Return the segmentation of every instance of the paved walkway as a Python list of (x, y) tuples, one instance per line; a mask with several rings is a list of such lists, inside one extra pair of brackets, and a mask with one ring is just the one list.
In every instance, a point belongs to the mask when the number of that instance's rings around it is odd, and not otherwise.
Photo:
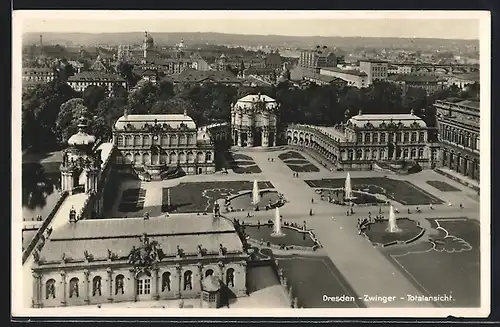
[[(280, 152), (267, 153), (263, 152), (247, 152), (262, 169), (263, 173), (289, 201), (280, 211), (283, 215), (285, 220), (306, 221), (308, 227), (314, 230), (329, 257), (359, 296), (395, 296), (394, 301), (384, 304), (380, 302), (372, 302), (364, 303), (369, 307), (432, 307), (430, 303), (411, 303), (406, 301), (406, 294), (421, 295), (420, 291), (410, 282), (406, 276), (402, 275), (386, 257), (366, 239), (358, 236), (355, 222), (357, 217), (366, 217), (371, 210), (374, 215), (374, 207), (357, 207), (354, 217), (345, 215), (346, 208), (319, 200), (319, 196), (302, 179), (345, 178), (345, 172), (332, 172), (323, 168), (319, 173), (301, 173), (299, 178), (292, 178), (293, 173), (277, 156)], [(438, 191), (424, 182), (428, 180), (442, 180), (444, 177), (432, 171), (425, 171), (421, 175), (399, 176), (389, 176), (395, 179), (409, 180), (430, 193), (435, 194), (444, 200), (453, 200), (454, 206), (443, 205), (435, 206), (435, 210), (423, 208), (424, 212), (420, 214), (411, 214), (412, 219), (421, 219), (435, 217), (457, 217), (457, 210), (461, 216), (478, 216), (478, 204), (474, 202), (464, 204), (465, 208), (460, 210), (458, 206), (464, 194), (454, 195)], [(384, 174), (373, 172), (351, 172), (351, 178), (362, 177), (384, 176)], [(272, 213), (262, 212), (250, 219), (267, 219)], [(308, 155), (303, 153), (307, 159), (316, 165), (320, 166), (315, 160)], [(311, 217), (307, 213), (311, 207), (315, 214)], [(275, 158), (273, 162), (267, 160), (270, 156)], [(315, 198), (315, 204), (311, 203), (311, 198)], [(461, 185), (460, 190), (467, 188)]]

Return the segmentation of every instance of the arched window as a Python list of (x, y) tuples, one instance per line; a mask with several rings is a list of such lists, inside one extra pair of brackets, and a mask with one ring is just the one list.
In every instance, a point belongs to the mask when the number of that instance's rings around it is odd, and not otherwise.
[(378, 133), (374, 133), (373, 136), (372, 143), (378, 143)]
[(122, 147), (124, 144), (124, 140), (126, 144), (124, 145), (128, 145), (128, 144), (130, 141), (130, 135), (128, 138), (121, 135), (118, 135), (116, 139), (117, 140), (117, 144), (115, 144), (119, 147)]
[(189, 270), (184, 273), (184, 290), (192, 290), (192, 272)]
[(136, 292), (137, 295), (146, 295), (151, 294), (151, 278), (148, 274), (144, 273), (142, 273), (137, 277), (136, 281), (137, 285)]
[(171, 152), (170, 155), (170, 164), (175, 164), (177, 161), (177, 157), (175, 152)]
[(143, 139), (144, 145), (145, 146), (150, 146), (151, 144), (151, 139), (149, 135), (144, 135)]
[(184, 152), (180, 152), (179, 155), (179, 162), (184, 163), (186, 162), (186, 156)]
[(420, 148), (418, 151), (418, 158), (423, 158), (424, 156), (424, 149)]
[(422, 130), (420, 133), (419, 131), (419, 142), (421, 143), (425, 142), (425, 134)]
[(124, 276), (120, 274), (116, 276), (115, 281), (115, 295), (122, 294), (124, 294)]
[(177, 139), (177, 135), (173, 134), (175, 135), (171, 135), (170, 140), (170, 145), (176, 145), (178, 144)]
[(100, 276), (95, 276), (93, 279), (92, 283), (93, 287), (92, 294), (94, 296), (102, 296), (101, 286), (102, 284), (102, 280)]
[(208, 162), (212, 160), (212, 156), (211, 152), (207, 152), (205, 156), (205, 161)]
[(364, 143), (367, 144), (371, 142), (371, 133), (365, 133), (365, 136)]
[(376, 159), (377, 157), (377, 152), (379, 152), (375, 149), (373, 150), (372, 151), (372, 159)]
[(203, 152), (198, 152), (197, 154), (197, 158), (198, 162), (203, 162), (204, 156)]
[(194, 156), (192, 152), (190, 152), (192, 151), (188, 152), (187, 157), (188, 162), (190, 163), (194, 162)]
[(79, 284), (79, 279), (75, 277), (70, 280), (69, 298), (75, 297), (79, 297), (79, 287), (78, 282)]
[(386, 133), (381, 133), (380, 143), (381, 141), (381, 143), (385, 143), (386, 141)]
[(226, 272), (226, 285), (229, 287), (234, 287), (235, 283), (234, 282), (234, 269), (232, 268), (228, 268)]
[(404, 139), (403, 143), (406, 144), (410, 143), (409, 142), (409, 133), (405, 132), (404, 135)]
[(179, 137), (179, 144), (182, 145), (186, 145), (186, 135), (182, 134)]
[(411, 149), (411, 157), (409, 158), (414, 159), (416, 158), (416, 153), (417, 153), (416, 149)]
[(167, 135), (162, 135), (161, 140), (161, 145), (166, 145), (164, 146), (168, 145), (168, 139)]
[(167, 291), (171, 291), (171, 273), (169, 272), (164, 272), (162, 275), (162, 292)]
[(149, 153), (144, 153), (142, 159), (143, 164), (145, 164), (146, 165), (151, 163), (150, 161), (150, 157)]
[(380, 159), (383, 160), (385, 159), (385, 149), (380, 149)]
[(411, 135), (411, 143), (416, 143), (417, 141), (417, 132), (412, 132)]
[(408, 149), (404, 149), (403, 152), (403, 156), (404, 158), (408, 158), (409, 152), (409, 150)]
[(356, 159), (358, 160), (362, 160), (363, 158), (363, 153), (361, 149), (357, 149), (356, 154)]
[(55, 291), (56, 293), (55, 284), (55, 280), (53, 279), (49, 279), (46, 283), (46, 299), (53, 298), (51, 299), (55, 299), (56, 297)]
[(205, 277), (208, 277), (213, 275), (214, 273), (215, 272), (211, 269), (207, 269), (205, 273)]
[(352, 162), (354, 155), (354, 154), (353, 150), (349, 149), (348, 152), (348, 160), (351, 160)]
[(141, 143), (141, 137), (139, 135), (135, 135), (134, 138), (134, 146), (139, 146), (143, 145)]
[(139, 153), (136, 153), (134, 156), (134, 164), (138, 165), (141, 164), (142, 160), (141, 161), (142, 157)]

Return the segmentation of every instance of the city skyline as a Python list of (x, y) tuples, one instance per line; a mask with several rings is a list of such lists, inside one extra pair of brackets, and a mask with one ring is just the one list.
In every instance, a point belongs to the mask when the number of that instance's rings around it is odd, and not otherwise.
[[(153, 33), (216, 33), (250, 35), (272, 35), (306, 37), (383, 37), (406, 38), (432, 38), (466, 40), (479, 40), (480, 18), (479, 12), (454, 12), (426, 12), (424, 17), (421, 12), (404, 12), (405, 19), (401, 19), (401, 11), (397, 16), (389, 12), (351, 12), (347, 20), (344, 12), (281, 12), (231, 12), (231, 19), (223, 19), (229, 12), (212, 12), (208, 13), (192, 12), (144, 12), (113, 15), (120, 18), (109, 17), (109, 12), (71, 12), (71, 18), (62, 19), (60, 14), (51, 18), (55, 12), (21, 12), (14, 15), (21, 17), (23, 33), (120, 33), (146, 31)], [(148, 16), (147, 20), (141, 17)]]

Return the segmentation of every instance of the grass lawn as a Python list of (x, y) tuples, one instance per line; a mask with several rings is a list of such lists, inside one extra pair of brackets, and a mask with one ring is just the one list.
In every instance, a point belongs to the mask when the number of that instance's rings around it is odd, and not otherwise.
[[(253, 181), (218, 181), (214, 182), (204, 182), (182, 183), (171, 188), (171, 207), (168, 208), (168, 188), (163, 188), (162, 201), (162, 212), (176, 212), (180, 213), (203, 212), (211, 212), (215, 201), (221, 198), (225, 198), (231, 195), (237, 194), (241, 191), (246, 190), (252, 190), (253, 186)], [(269, 189), (274, 188), (273, 184), (268, 181), (258, 181), (259, 189)]]
[(119, 203), (118, 207), (118, 211), (126, 213), (127, 212), (138, 212), (144, 208), (144, 203), (146, 192), (146, 190), (138, 188), (132, 189), (127, 189), (122, 192), (122, 196)]
[(443, 192), (456, 192), (461, 191), (461, 190), (445, 182), (434, 180), (430, 180), (432, 181), (426, 181), (426, 183)]
[(230, 169), (232, 169), (235, 173), (240, 174), (257, 174), (262, 172), (260, 168), (253, 160), (250, 156), (238, 153), (225, 152), (225, 156), (227, 161)]
[[(353, 190), (357, 190), (375, 194), (382, 194), (389, 198), (405, 205), (425, 205), (430, 203), (439, 204), (445, 203), (440, 199), (410, 182), (401, 180), (395, 180), (385, 177), (367, 177), (365, 178), (351, 178), (351, 181)], [(336, 179), (306, 180), (305, 181), (311, 188), (343, 188), (345, 184), (345, 179), (341, 178)]]
[(255, 165), (250, 165), (252, 166), (238, 167), (233, 168), (233, 171), (238, 174), (257, 174), (262, 172), (259, 166)]
[(288, 159), (306, 159), (303, 155), (298, 152), (294, 151), (287, 151), (277, 156), (284, 161)]
[(310, 164), (301, 165), (297, 165), (287, 164), (287, 165), (292, 171), (297, 172), (319, 172), (320, 170), (315, 165), (308, 163)]
[(453, 301), (436, 303), (443, 307), (480, 307), (480, 257), (479, 244), (480, 238), (479, 221), (465, 218), (445, 219), (428, 219), (433, 228), (437, 228), (438, 234), (433, 238), (442, 241), (433, 246), (430, 242), (420, 243), (404, 248), (393, 248), (389, 247), (381, 250), (410, 281), (426, 295), (452, 295)]
[[(283, 256), (273, 255), (271, 250), (261, 250), (262, 254), (271, 256), (279, 260), (279, 266), (283, 271), (284, 276), (288, 279), (288, 283), (292, 286), (292, 293), (298, 298), (299, 306), (306, 308), (352, 308), (365, 307), (363, 303), (347, 281), (338, 270), (328, 257), (318, 256)], [(331, 297), (338, 296), (350, 296), (354, 297), (355, 302), (333, 302), (323, 301), (323, 294)]]
[(303, 165), (311, 163), (307, 160), (303, 159), (288, 159), (287, 160), (283, 160), (286, 164), (299, 165)]

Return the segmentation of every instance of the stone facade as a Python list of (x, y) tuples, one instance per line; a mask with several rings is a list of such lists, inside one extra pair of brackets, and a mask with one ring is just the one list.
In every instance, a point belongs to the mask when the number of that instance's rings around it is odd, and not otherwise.
[(236, 104), (232, 106), (231, 113), (231, 134), (234, 145), (240, 147), (251, 147), (255, 146), (270, 147), (275, 146), (278, 134), (277, 125), (277, 115), (278, 105), (275, 100), (265, 95), (248, 95), (238, 100)]
[(318, 151), (342, 169), (371, 169), (374, 162), (381, 161), (414, 160), (421, 166), (425, 168), (431, 168), (438, 160), (438, 145), (427, 141), (428, 128), (422, 120), (413, 114), (407, 115), (364, 115), (360, 114), (353, 117), (343, 126), (327, 127), (304, 125), (290, 125), (287, 130), (287, 140), (288, 144), (308, 147)]
[(439, 100), (433, 105), (436, 107), (438, 115), (438, 124), (441, 158), (439, 165), (454, 170), (463, 175), (472, 179), (479, 181), (480, 173), (480, 117), (479, 102), (466, 100), (457, 102)]
[(187, 174), (207, 174), (215, 172), (214, 150), (209, 133), (199, 133), (193, 120), (188, 116), (184, 114), (149, 115), (131, 115), (125, 114), (115, 124), (113, 132), (113, 142), (119, 151), (115, 163), (120, 166), (127, 166), (142, 167), (147, 171), (153, 173), (159, 173), (167, 167), (180, 167)]

